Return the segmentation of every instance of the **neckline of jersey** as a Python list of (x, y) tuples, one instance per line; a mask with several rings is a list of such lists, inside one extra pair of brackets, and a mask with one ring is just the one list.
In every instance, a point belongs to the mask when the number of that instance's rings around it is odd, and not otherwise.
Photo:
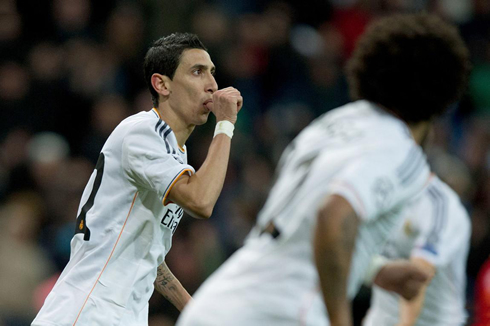
[[(163, 121), (163, 120), (159, 112), (156, 108), (153, 107), (152, 110), (156, 113), (159, 118), (159, 119)], [(177, 145), (179, 149), (182, 153), (185, 153), (185, 148), (180, 147), (180, 146), (177, 142)], [(169, 125), (169, 127), (172, 131), (173, 134), (173, 131), (171, 127)]]

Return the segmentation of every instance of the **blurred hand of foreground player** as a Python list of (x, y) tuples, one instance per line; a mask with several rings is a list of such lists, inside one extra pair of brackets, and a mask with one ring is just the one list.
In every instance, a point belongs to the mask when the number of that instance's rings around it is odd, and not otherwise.
[(232, 87), (228, 87), (217, 91), (213, 93), (212, 104), (211, 110), (216, 117), (217, 121), (228, 120), (234, 124), (237, 120), (237, 114), (242, 107), (243, 103), (243, 99), (239, 91)]
[(406, 300), (410, 300), (417, 296), (422, 287), (430, 277), (429, 274), (414, 264), (407, 260), (396, 260), (398, 261), (393, 261), (383, 266), (377, 274), (374, 280), (374, 284), (375, 284), (386, 290), (392, 291), (400, 295)]

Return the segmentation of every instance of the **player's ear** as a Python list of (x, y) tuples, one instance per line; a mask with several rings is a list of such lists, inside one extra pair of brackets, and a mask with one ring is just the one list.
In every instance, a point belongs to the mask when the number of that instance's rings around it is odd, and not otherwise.
[(171, 92), (171, 80), (168, 76), (156, 73), (154, 73), (151, 77), (151, 82), (152, 86), (155, 90), (158, 93), (165, 97), (167, 97)]

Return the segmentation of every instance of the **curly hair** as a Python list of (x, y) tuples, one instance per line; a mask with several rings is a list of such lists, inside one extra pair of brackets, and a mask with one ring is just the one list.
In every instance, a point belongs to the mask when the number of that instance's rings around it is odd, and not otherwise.
[(152, 46), (148, 50), (145, 56), (144, 63), (144, 74), (146, 82), (151, 94), (154, 107), (158, 107), (159, 101), (158, 93), (156, 92), (151, 83), (151, 76), (155, 73), (159, 73), (173, 79), (176, 70), (180, 62), (180, 59), (183, 52), (188, 49), (201, 49), (207, 51), (207, 49), (199, 39), (197, 35), (189, 33), (174, 33), (172, 34), (161, 38), (154, 42)]
[(449, 105), (457, 101), (465, 91), (470, 69), (469, 53), (456, 28), (434, 15), (418, 14), (396, 15), (381, 19), (371, 25), (359, 40), (353, 55), (347, 64), (347, 74), (351, 95), (355, 99), (365, 99), (381, 105), (408, 123), (415, 123), (429, 119), (444, 112)]

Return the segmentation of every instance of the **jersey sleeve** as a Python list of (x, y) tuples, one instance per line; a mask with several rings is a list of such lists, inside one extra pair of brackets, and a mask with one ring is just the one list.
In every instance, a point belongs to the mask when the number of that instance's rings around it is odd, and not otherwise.
[(372, 220), (406, 202), (411, 199), (423, 189), (429, 178), (430, 172), (424, 156), (418, 146), (409, 151), (402, 152), (401, 149), (381, 151), (373, 154), (365, 155), (353, 163), (346, 166), (334, 177), (327, 190), (328, 194), (336, 194), (345, 198), (351, 205), (359, 218), (365, 221)]
[(470, 229), (469, 218), (466, 211), (455, 194), (448, 193), (445, 189), (437, 186), (437, 183), (432, 182), (424, 191), (423, 195), (420, 200), (415, 203), (416, 207), (413, 211), (415, 224), (418, 231), (410, 256), (424, 259), (436, 267), (444, 265), (454, 258), (456, 252), (467, 246), (470, 238)]
[(132, 182), (138, 187), (154, 191), (159, 194), (164, 202), (173, 185), (179, 177), (186, 173), (192, 175), (195, 171), (193, 167), (178, 160), (178, 157), (169, 150), (169, 146), (165, 139), (154, 130), (151, 125), (147, 125), (140, 123), (133, 128), (126, 136), (123, 142), (122, 155), (123, 168)]

